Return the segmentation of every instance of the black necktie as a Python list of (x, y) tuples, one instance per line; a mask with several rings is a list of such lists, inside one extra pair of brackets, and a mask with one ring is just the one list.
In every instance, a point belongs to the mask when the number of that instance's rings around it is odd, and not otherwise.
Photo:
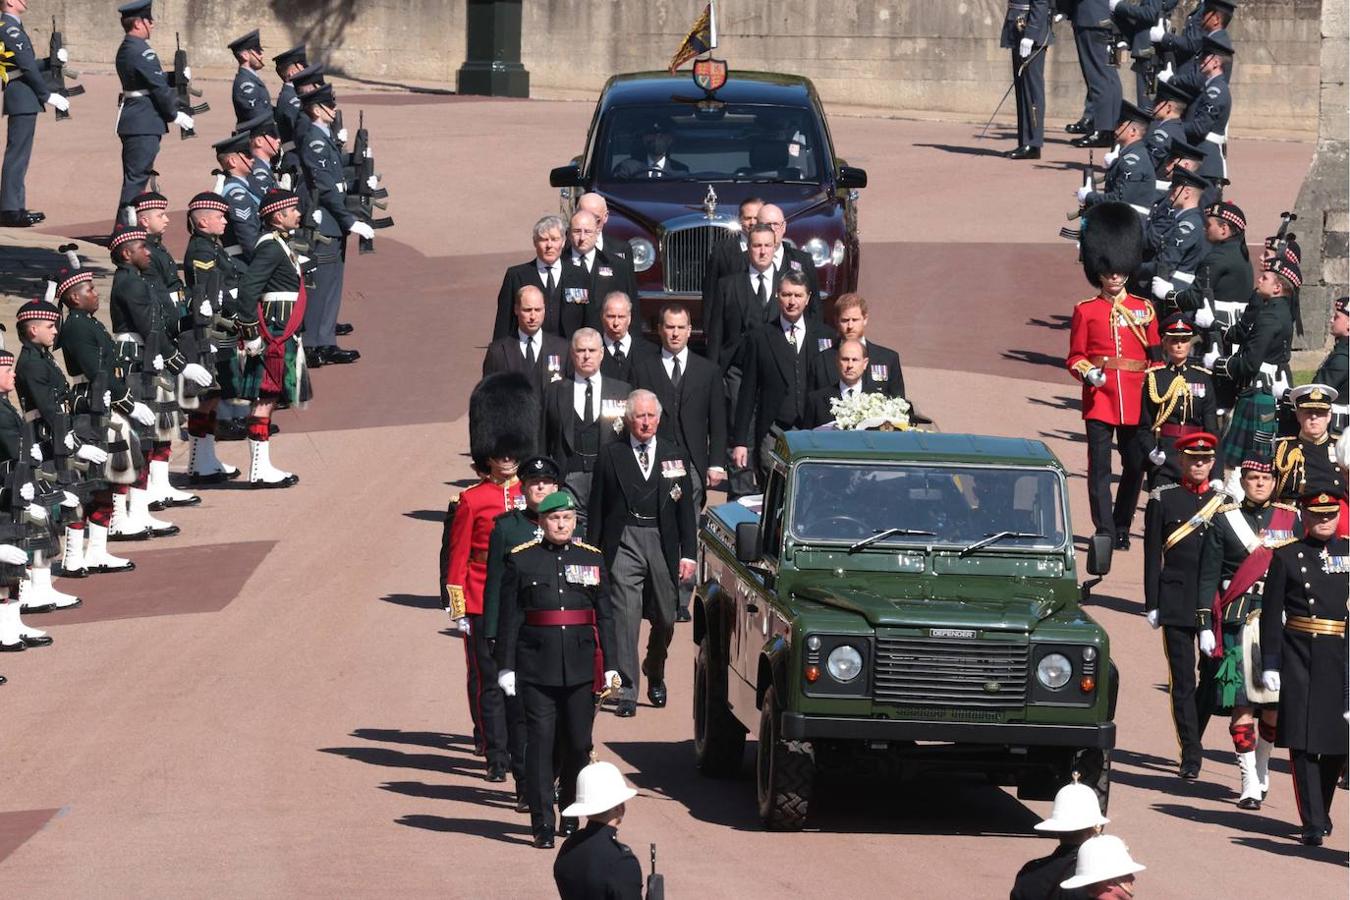
[(537, 365), (537, 359), (534, 348), (533, 335), (526, 340), (526, 350), (525, 359), (527, 364), (527, 368), (532, 369)]
[(589, 276), (591, 270), (589, 261), (587, 256), (582, 255), (579, 259), (580, 264)]
[(767, 272), (763, 272), (759, 274), (759, 299), (762, 306), (767, 306), (770, 300), (769, 283), (769, 276)]
[(647, 472), (650, 462), (648, 451), (648, 444), (644, 441), (639, 448), (639, 463), (645, 479)]
[(620, 365), (624, 364), (626, 360), (626, 355), (623, 350), (621, 344), (615, 343), (613, 346), (613, 359)]
[(677, 389), (679, 388), (682, 375), (680, 363), (678, 356), (674, 356), (672, 359), (671, 384)]
[(591, 380), (587, 379), (584, 396), (584, 412), (582, 418), (583, 424), (588, 426), (595, 421), (592, 408), (593, 396), (593, 388)]
[(553, 268), (551, 266), (547, 268), (545, 282), (545, 291), (546, 299), (550, 300), (553, 299), (556, 291), (556, 282), (554, 276)]

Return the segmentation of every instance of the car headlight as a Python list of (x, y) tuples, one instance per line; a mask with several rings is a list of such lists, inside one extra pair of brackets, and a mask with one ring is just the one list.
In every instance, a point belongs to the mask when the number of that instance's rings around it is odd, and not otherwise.
[(1057, 690), (1065, 686), (1072, 676), (1073, 670), (1072, 665), (1068, 658), (1058, 653), (1050, 653), (1041, 658), (1037, 666), (1036, 673), (1038, 681), (1044, 686), (1052, 690)]
[(842, 645), (835, 648), (829, 655), (827, 659), (827, 671), (834, 680), (841, 683), (848, 683), (856, 679), (861, 674), (863, 661), (861, 655), (852, 645)]
[(802, 249), (811, 256), (813, 263), (817, 268), (822, 267), (828, 263), (830, 258), (830, 250), (825, 241), (819, 238), (812, 238), (805, 243)]
[(845, 246), (842, 240), (836, 239), (833, 245), (830, 260), (833, 265), (838, 266), (842, 264), (845, 252)]
[(633, 265), (635, 272), (644, 272), (651, 268), (656, 258), (656, 252), (652, 243), (643, 237), (636, 237), (628, 240)]

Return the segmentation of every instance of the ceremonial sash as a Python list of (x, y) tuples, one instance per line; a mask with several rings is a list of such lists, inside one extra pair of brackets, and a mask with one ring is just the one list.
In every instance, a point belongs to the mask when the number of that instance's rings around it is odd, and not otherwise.
[[(263, 354), (264, 369), (262, 389), (269, 393), (281, 393), (285, 390), (286, 342), (297, 333), (303, 324), (307, 295), (303, 277), (301, 277), (296, 299), (289, 316), (281, 331), (275, 334), (270, 331), (267, 323), (265, 305), (261, 300), (258, 307), (259, 330), (266, 344)], [(259, 239), (258, 246), (268, 240), (276, 241), (299, 276), (300, 265), (293, 251), (275, 232), (268, 232)]]
[[(1272, 544), (1259, 538), (1241, 517), (1239, 510), (1232, 510), (1228, 515), (1237, 517), (1250, 537), (1250, 541), (1237, 529), (1239, 537), (1248, 548), (1249, 554), (1233, 575), (1227, 589), (1221, 592), (1216, 591), (1212, 606), (1212, 627), (1217, 637), (1221, 627), (1223, 610), (1235, 600), (1245, 594), (1268, 571), (1274, 548)], [(1267, 531), (1274, 532), (1278, 531), (1289, 532), (1294, 524), (1294, 511), (1279, 506), (1272, 515)], [(1216, 659), (1223, 657), (1222, 641), (1216, 641), (1215, 651), (1210, 655)]]
[(1202, 524), (1207, 523), (1217, 509), (1227, 497), (1224, 493), (1217, 493), (1188, 520), (1183, 523), (1166, 538), (1164, 551), (1170, 550), (1192, 533)]

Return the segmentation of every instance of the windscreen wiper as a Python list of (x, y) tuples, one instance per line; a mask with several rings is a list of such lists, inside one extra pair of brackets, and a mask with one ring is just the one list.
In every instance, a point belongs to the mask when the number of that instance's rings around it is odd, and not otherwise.
[(1010, 531), (1006, 530), (992, 533), (962, 549), (959, 554), (959, 558), (964, 558), (976, 551), (1007, 538), (1036, 539), (1044, 539), (1046, 535), (1035, 533)]
[(894, 527), (879, 531), (870, 536), (855, 543), (848, 548), (848, 554), (854, 554), (882, 540), (899, 535), (918, 536), (935, 536), (936, 533), (931, 531)]

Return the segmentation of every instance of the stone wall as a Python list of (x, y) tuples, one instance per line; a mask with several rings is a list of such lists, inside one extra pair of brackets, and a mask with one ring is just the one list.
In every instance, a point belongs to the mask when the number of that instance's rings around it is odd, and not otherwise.
[[(1010, 53), (997, 47), (1005, 0), (725, 0), (719, 6), (720, 56), (729, 59), (732, 69), (769, 69), (805, 74), (814, 80), (826, 102), (984, 121), (1010, 81)], [(175, 30), (181, 33), (196, 66), (229, 66), (225, 41), (258, 26), (269, 54), (301, 41), (350, 77), (386, 82), (452, 84), (465, 55), (465, 0), (271, 0), (251, 5), (205, 0), (159, 0), (155, 6), (158, 29), (154, 42), (167, 58)], [(704, 0), (523, 0), (524, 29), (522, 54), (535, 93), (594, 93), (612, 73), (664, 67)], [(1232, 31), (1240, 55), (1234, 84), (1236, 129), (1258, 128), (1310, 136), (1317, 131), (1320, 0), (1245, 0)], [(51, 0), (35, 6), (27, 24), (41, 48), (51, 13), (60, 18), (74, 60), (109, 64), (121, 35), (112, 0)], [(1068, 23), (1059, 24), (1047, 64), (1048, 114), (1054, 120), (1077, 118), (1083, 91)], [(1128, 97), (1133, 95), (1132, 75), (1126, 71)]]

